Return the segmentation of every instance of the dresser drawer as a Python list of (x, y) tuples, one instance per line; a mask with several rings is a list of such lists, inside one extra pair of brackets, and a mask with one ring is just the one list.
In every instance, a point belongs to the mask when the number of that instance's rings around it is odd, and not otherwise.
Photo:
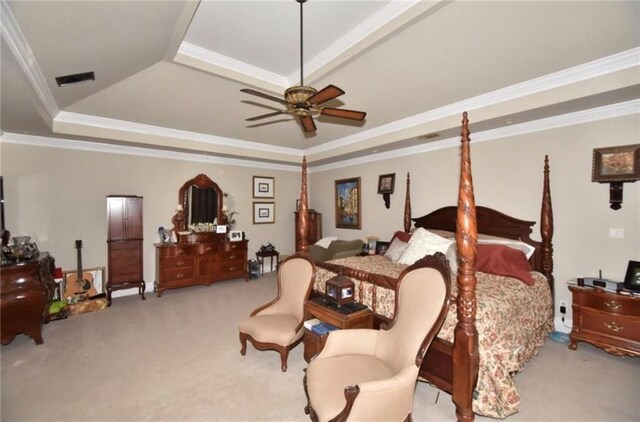
[(247, 250), (246, 243), (245, 241), (241, 241), (237, 242), (226, 242), (221, 245), (221, 251), (226, 252), (234, 252), (245, 251)]
[(609, 313), (639, 317), (640, 317), (640, 302), (631, 297), (616, 294), (606, 293), (595, 290), (585, 290), (579, 295), (581, 296), (580, 301), (581, 306)]
[(213, 243), (204, 243), (202, 244), (198, 244), (197, 247), (197, 253), (200, 254), (213, 254), (218, 252), (218, 245)]
[(228, 252), (220, 253), (221, 262), (239, 261), (243, 262), (246, 261), (246, 252), (242, 251), (231, 251), (233, 252)]
[(167, 270), (163, 270), (163, 281), (166, 282), (186, 280), (193, 279), (194, 275), (194, 271), (193, 267), (185, 267), (187, 268), (182, 268)]
[(636, 342), (640, 342), (640, 318), (630, 317), (606, 313), (594, 312), (584, 309), (581, 315), (581, 321), (580, 326), (582, 331), (587, 331), (603, 335), (622, 338)]
[(134, 262), (127, 265), (120, 264), (116, 266), (117, 265), (112, 265), (110, 269), (110, 274), (113, 275), (127, 274), (138, 273), (138, 274), (142, 272), (142, 267), (139, 262)]
[(194, 263), (194, 258), (187, 256), (185, 257), (178, 257), (166, 258), (162, 259), (162, 267), (165, 269), (172, 269), (189, 267), (193, 267)]
[(231, 274), (243, 274), (247, 271), (246, 267), (246, 263), (243, 261), (237, 261), (233, 262), (222, 262), (220, 265), (220, 272), (222, 276), (227, 276)]
[(140, 250), (142, 245), (142, 241), (140, 239), (135, 241), (114, 241), (108, 242), (109, 248), (112, 252), (119, 251), (135, 250), (134, 249)]
[(109, 282), (112, 284), (117, 284), (133, 282), (140, 282), (142, 279), (142, 271), (136, 271), (129, 273), (124, 273), (116, 274), (112, 272), (109, 276)]
[(164, 258), (167, 257), (182, 257), (194, 255), (196, 250), (197, 245), (173, 245), (169, 246), (162, 246), (157, 249), (160, 257)]

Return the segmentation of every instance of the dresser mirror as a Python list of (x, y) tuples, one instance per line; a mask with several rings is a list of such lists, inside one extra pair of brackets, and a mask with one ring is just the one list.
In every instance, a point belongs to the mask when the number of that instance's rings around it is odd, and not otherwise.
[(178, 204), (182, 206), (182, 210), (178, 210), (172, 220), (174, 224), (174, 230), (179, 231), (184, 231), (189, 230), (190, 226), (221, 224), (225, 224), (225, 217), (222, 211), (223, 203), (223, 193), (219, 186), (204, 174), (200, 174), (183, 184), (179, 191), (179, 197)]

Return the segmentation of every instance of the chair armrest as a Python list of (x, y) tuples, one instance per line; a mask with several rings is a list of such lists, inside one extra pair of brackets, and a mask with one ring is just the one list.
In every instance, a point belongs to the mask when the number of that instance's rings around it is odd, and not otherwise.
[(393, 377), (387, 379), (363, 383), (358, 386), (360, 390), (349, 415), (350, 419), (357, 420), (406, 420), (407, 415), (411, 414), (416, 381), (418, 373), (418, 368), (414, 365), (409, 365), (403, 369)]
[(333, 331), (329, 334), (323, 349), (316, 357), (316, 359), (348, 354), (358, 354), (373, 355), (378, 337), (379, 331), (372, 329), (346, 329)]

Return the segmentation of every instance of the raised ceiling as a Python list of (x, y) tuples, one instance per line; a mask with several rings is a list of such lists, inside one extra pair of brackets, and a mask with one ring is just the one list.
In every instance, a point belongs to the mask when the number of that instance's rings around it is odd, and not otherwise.
[[(317, 133), (305, 136), (292, 116), (285, 115), (251, 124), (243, 119), (275, 110), (279, 104), (241, 93), (240, 88), (249, 87), (280, 97), (287, 86), (299, 84), (299, 4), (293, 0), (274, 1), (83, 1), (2, 1), (2, 94), (1, 126), (6, 135), (23, 134), (145, 148), (242, 159), (268, 163), (297, 164), (305, 153), (311, 166), (442, 141), (458, 131), (461, 111), (468, 110), (474, 133), (626, 103), (623, 113), (638, 112), (640, 93), (640, 2), (408, 1), (337, 1), (309, 0), (304, 7), (305, 84), (320, 89), (332, 82), (347, 93), (326, 105), (368, 111), (364, 123), (317, 117)], [(96, 81), (75, 86), (57, 87), (55, 76), (95, 70)], [(424, 139), (430, 133), (441, 135), (433, 139)]]

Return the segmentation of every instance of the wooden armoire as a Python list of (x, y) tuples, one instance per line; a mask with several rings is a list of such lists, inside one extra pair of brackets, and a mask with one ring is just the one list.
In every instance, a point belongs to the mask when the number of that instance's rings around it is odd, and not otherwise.
[(111, 304), (112, 294), (114, 290), (138, 288), (142, 299), (144, 300), (145, 284), (143, 277), (143, 198), (138, 196), (124, 195), (108, 195), (107, 200), (107, 220), (108, 234), (107, 238), (108, 252), (108, 269), (106, 285), (109, 305)]
[[(322, 214), (312, 209), (308, 211), (309, 217), (309, 225), (307, 239), (307, 244), (309, 245), (313, 244), (322, 238)], [(295, 236), (295, 250), (298, 251), (300, 250), (301, 239), (298, 233), (294, 228)], [(295, 227), (298, 227), (299, 212), (295, 210)]]

